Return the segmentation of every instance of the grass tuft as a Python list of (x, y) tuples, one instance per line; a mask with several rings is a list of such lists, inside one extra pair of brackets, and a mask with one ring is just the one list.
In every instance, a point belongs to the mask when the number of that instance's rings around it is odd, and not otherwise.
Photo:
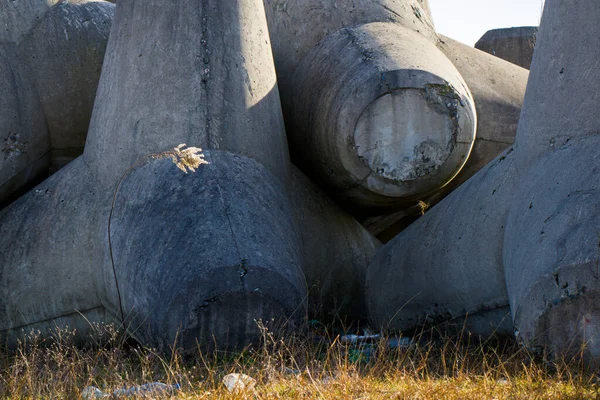
[[(584, 370), (578, 362), (555, 361), (550, 363), (529, 353), (510, 340), (474, 341), (466, 335), (443, 335), (433, 331), (422, 332), (410, 340), (392, 340), (385, 338), (365, 342), (351, 343), (325, 330), (306, 330), (296, 335), (280, 336), (260, 324), (262, 335), (261, 345), (238, 353), (206, 352), (199, 350), (192, 357), (184, 356), (176, 350), (167, 358), (152, 349), (133, 344), (111, 326), (99, 326), (87, 347), (76, 346), (77, 334), (59, 329), (52, 339), (45, 340), (32, 333), (12, 352), (0, 352), (0, 399), (78, 399), (85, 387), (94, 386), (107, 393), (117, 390), (156, 381), (171, 385), (180, 384), (181, 390), (174, 395), (156, 396), (150, 398), (206, 399), (438, 399), (527, 399), (538, 398), (577, 399), (598, 397), (597, 377), (593, 372)], [(230, 373), (246, 374), (256, 381), (249, 389), (229, 392), (223, 383), (223, 378)], [(401, 346), (389, 346), (399, 342)]]

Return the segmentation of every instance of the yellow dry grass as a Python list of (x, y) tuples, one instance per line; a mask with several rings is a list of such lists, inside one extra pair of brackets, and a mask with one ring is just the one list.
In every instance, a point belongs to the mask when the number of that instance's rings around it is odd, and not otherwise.
[[(78, 399), (86, 386), (95, 386), (106, 392), (154, 381), (181, 385), (181, 391), (169, 398), (190, 399), (578, 399), (599, 397), (596, 373), (585, 369), (576, 360), (551, 362), (534, 356), (512, 342), (498, 340), (481, 342), (464, 335), (442, 336), (423, 332), (408, 346), (390, 349), (385, 339), (373, 344), (344, 344), (338, 336), (317, 335), (315, 329), (281, 338), (262, 327), (262, 344), (237, 354), (214, 352), (208, 354), (201, 351), (185, 357), (175, 351), (170, 357), (160, 356), (156, 351), (127, 343), (122, 336), (110, 327), (101, 327), (93, 339), (94, 345), (83, 348), (74, 345), (75, 334), (60, 330), (52, 340), (44, 341), (34, 335), (29, 336), (16, 352), (0, 353), (0, 399)], [(255, 389), (230, 394), (222, 382), (223, 376), (232, 372), (248, 374), (257, 381)]]

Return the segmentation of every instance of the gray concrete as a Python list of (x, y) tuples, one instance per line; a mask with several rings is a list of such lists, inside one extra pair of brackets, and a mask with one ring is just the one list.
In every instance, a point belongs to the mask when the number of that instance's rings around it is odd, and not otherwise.
[(600, 82), (594, 64), (599, 55), (592, 43), (597, 35), (597, 21), (600, 16), (600, 7), (591, 1), (570, 1), (548, 0), (546, 5), (515, 145), (482, 170), (381, 250), (368, 271), (368, 300), (375, 324), (401, 329), (413, 327), (430, 316), (441, 318), (504, 307), (509, 299), (517, 336), (530, 348), (548, 348), (553, 355), (575, 355), (586, 345), (584, 356), (589, 361), (598, 361), (600, 350), (598, 338), (598, 289), (596, 268), (600, 261), (598, 251), (598, 199), (599, 184), (597, 176), (597, 99), (589, 93), (596, 93)]
[[(410, 330), (421, 326), (459, 318), (465, 315), (478, 315), (489, 313), (493, 317), (499, 317), (494, 310), (509, 306), (502, 262), (502, 243), (504, 235), (504, 227), (509, 206), (507, 199), (514, 193), (515, 183), (512, 172), (514, 168), (514, 152), (506, 153), (489, 164), (382, 248), (369, 267), (367, 274), (367, 298), (373, 326), (396, 330)], [(475, 332), (484, 336), (492, 333), (503, 323), (502, 319), (489, 319), (484, 330)]]
[(31, 77), (31, 72), (27, 64), (23, 62), (14, 44), (10, 43), (0, 43), (0, 86), (2, 94), (0, 98), (0, 157), (0, 208), (17, 197), (27, 187), (27, 183), (42, 179), (47, 176), (47, 168), (50, 162), (49, 148), (50, 146), (46, 123), (38, 95)]
[(3, 94), (4, 112), (0, 119), (0, 144), (3, 155), (0, 160), (0, 207), (5, 206), (45, 177), (82, 153), (113, 14), (114, 5), (101, 1), (61, 1), (29, 0), (3, 2), (0, 7), (0, 90)]
[[(0, 317), (0, 331), (11, 336), (14, 327), (65, 320), (76, 311), (103, 309), (113, 319), (122, 321), (131, 334), (147, 345), (164, 347), (176, 341), (186, 350), (194, 350), (198, 339), (222, 348), (239, 348), (258, 338), (254, 319), (275, 319), (291, 326), (305, 316), (306, 293), (300, 238), (285, 191), (289, 180), (290, 165), (262, 2), (254, 0), (163, 3), (158, 1), (136, 0), (119, 3), (99, 87), (84, 155), (1, 213), (0, 226), (11, 231), (2, 234), (0, 276), (11, 276), (10, 285), (0, 278), (4, 312)], [(205, 146), (208, 163), (185, 175), (172, 161), (194, 161), (172, 150), (181, 143)], [(33, 230), (23, 223), (24, 215), (41, 218)], [(63, 227), (48, 238), (43, 234), (53, 229), (54, 220)], [(30, 298), (21, 307), (16, 306), (26, 292)], [(38, 204), (43, 195), (51, 195), (49, 203)], [(29, 304), (23, 316), (18, 311)], [(61, 280), (54, 286), (46, 283)]]
[[(449, 38), (441, 36), (437, 46), (454, 64), (469, 87), (475, 103), (477, 114), (477, 135), (474, 146), (467, 162), (458, 175), (446, 186), (430, 197), (422, 199), (428, 207), (432, 207), (508, 148), (514, 142), (529, 73), (524, 69)], [(399, 233), (423, 211), (418, 207), (407, 208), (395, 213), (368, 218), (363, 223), (383, 241), (388, 241)]]
[(600, 358), (600, 314), (598, 306), (598, 267), (600, 260), (598, 227), (600, 220), (599, 205), (600, 183), (597, 171), (599, 158), (597, 150), (600, 138), (598, 131), (599, 120), (597, 111), (599, 104), (596, 94), (600, 88), (600, 74), (596, 66), (600, 51), (594, 42), (599, 32), (600, 5), (593, 1), (566, 1), (548, 0), (546, 5), (539, 33), (530, 81), (516, 143), (521, 150), (519, 162), (520, 180), (507, 219), (503, 253), (507, 285), (516, 327), (522, 340), (532, 347), (547, 346), (554, 355), (576, 355), (585, 343), (586, 349), (582, 352), (587, 360), (598, 362)]
[(428, 0), (361, 0), (352, 2), (331, 0), (316, 1), (306, 0), (264, 0), (278, 79), (284, 113), (287, 120), (287, 111), (289, 103), (292, 99), (292, 86), (294, 78), (294, 72), (298, 65), (314, 46), (327, 36), (343, 28), (373, 22), (394, 22), (431, 38), (436, 38)]
[[(411, 329), (425, 324), (457, 319), (467, 314), (481, 317), (486, 323), (469, 324), (468, 328), (473, 332), (484, 336), (494, 333), (511, 334), (503, 314), (496, 311), (509, 305), (502, 261), (504, 229), (509, 207), (509, 199), (516, 187), (514, 152), (512, 146), (489, 164), (491, 156), (500, 152), (514, 141), (524, 90), (528, 75), (526, 70), (447, 38), (443, 38), (438, 45), (462, 73), (471, 88), (478, 110), (478, 138), (471, 158), (457, 179), (458, 183), (467, 180), (446, 198), (387, 244), (380, 252), (369, 268), (367, 279), (369, 306), (373, 323), (378, 326), (402, 330)], [(434, 204), (447, 192), (456, 187), (455, 182), (429, 201)]]
[(52, 0), (48, 1), (38, 0), (24, 0), (22, 1), (5, 1), (0, 4), (0, 42), (7, 42), (18, 43), (39, 21), (43, 19), (45, 15), (56, 1)]
[(257, 321), (262, 319), (265, 324), (290, 322), (286, 328), (291, 328), (305, 316), (306, 286), (302, 269), (301, 245), (290, 204), (280, 183), (264, 166), (249, 158), (222, 151), (206, 151), (206, 157), (210, 164), (201, 166), (195, 173), (183, 174), (168, 157), (141, 163), (130, 171), (120, 184), (111, 218), (110, 233), (117, 280), (128, 330), (138, 341), (165, 349), (177, 339), (182, 348), (193, 351), (199, 343), (204, 346), (214, 343), (222, 349), (241, 349), (261, 336)]
[(459, 174), (446, 189), (444, 195), (453, 190), (472, 176), (513, 144), (515, 139), (529, 75), (528, 71), (515, 65), (497, 58), (447, 37), (441, 36), (436, 45), (454, 64), (471, 91), (475, 103), (477, 114), (477, 135), (473, 150), (466, 164)]
[[(433, 205), (506, 148), (513, 140), (527, 77), (526, 72), (475, 50), (465, 51), (459, 43), (436, 35), (427, 1), (370, 1), (341, 5), (331, 2), (322, 2), (315, 8), (313, 2), (265, 0), (276, 66), (293, 161), (314, 180), (344, 203), (358, 204), (357, 215), (381, 214), (386, 207), (407, 208), (424, 198)], [(435, 111), (430, 101), (425, 107), (414, 90), (394, 90), (395, 85), (412, 79), (409, 88), (422, 88), (426, 81), (415, 77), (401, 80), (402, 69), (409, 76), (411, 65), (434, 75), (437, 80), (449, 83), (453, 89), (448, 95), (461, 98), (458, 110), (469, 116), (458, 120), (460, 130), (464, 136), (456, 143), (450, 140), (452, 120)], [(484, 131), (484, 141), (469, 147), (469, 118), (475, 123), (475, 108), (483, 110), (483, 122), (477, 124), (477, 131)], [(460, 159), (468, 156), (472, 147), (469, 170), (457, 176), (463, 164)], [(468, 94), (472, 83), (479, 94)], [(415, 109), (409, 113), (396, 112), (401, 109)], [(455, 183), (442, 190), (454, 177)], [(469, 80), (462, 77), (463, 69)], [(354, 101), (344, 102), (347, 96)]]
[(454, 66), (433, 43), (414, 31), (392, 23), (372, 23), (344, 29), (330, 35), (317, 45), (301, 62), (295, 72), (293, 99), (288, 120), (290, 143), (295, 162), (337, 195), (366, 207), (393, 205), (410, 201), (443, 186), (457, 174), (468, 158), (475, 136), (476, 119), (474, 102), (467, 87)]
[[(474, 107), (466, 86), (454, 68), (432, 44), (437, 39), (427, 1), (405, 0), (401, 1), (365, 0), (349, 4), (330, 1), (320, 2), (317, 7), (313, 2), (301, 0), (285, 1), (265, 0), (282, 101), (293, 161), (313, 179), (344, 202), (348, 200), (370, 210), (380, 207), (404, 205), (445, 184), (459, 171), (470, 151), (475, 122)], [(438, 92), (424, 100), (424, 87), (430, 84), (441, 88), (448, 83), (448, 101), (443, 105)], [(441, 110), (458, 99), (457, 119), (452, 121), (453, 110)], [(342, 98), (329, 98), (347, 82)], [(352, 89), (357, 90), (358, 100), (344, 104), (345, 97), (353, 98)], [(401, 106), (419, 112), (403, 113), (395, 112)], [(426, 47), (429, 51), (416, 51), (411, 42)], [(418, 76), (411, 76), (410, 68), (426, 71)], [(461, 131), (463, 137), (456, 138), (455, 129)], [(401, 89), (402, 84), (408, 84), (408, 90)], [(415, 67), (424, 62), (425, 67)], [(411, 55), (403, 59), (404, 53)]]
[(105, 246), (107, 216), (110, 209), (110, 192), (97, 187), (82, 160), (78, 159), (0, 212), (0, 314), (0, 336), (6, 335), (14, 341), (23, 329), (27, 331), (37, 328), (46, 336), (54, 326), (77, 328), (83, 333), (92, 328), (81, 319), (81, 315), (86, 316), (88, 312), (104, 314), (100, 296), (106, 289), (99, 285), (95, 276), (109, 261)]
[(525, 27), (516, 27), (490, 30), (483, 35), (475, 45), (475, 48), (486, 52), (507, 61), (527, 69), (530, 69), (535, 47), (538, 28), (531, 26)]
[(82, 153), (91, 116), (94, 101), (114, 12), (114, 6), (106, 2), (84, 2), (78, 3), (58, 2), (45, 16), (23, 39), (19, 46), (20, 53), (31, 68), (47, 122), (50, 139), (52, 162), (51, 168), (54, 172)]
[[(290, 168), (287, 145), (263, 8), (258, 0), (243, 0), (228, 2), (184, 0), (167, 6), (154, 7), (154, 0), (134, 11), (135, 1), (121, 3), (115, 20), (116, 28), (112, 30), (102, 77), (98, 89), (98, 98), (118, 99), (114, 101), (96, 101), (85, 150), (84, 157), (104, 184), (113, 184), (139, 157), (170, 149), (182, 142), (206, 149), (223, 149), (256, 159), (282, 181), (287, 183)], [(161, 82), (170, 77), (159, 92), (154, 82)], [(173, 34), (173, 26), (188, 26), (189, 30), (179, 29)], [(137, 40), (121, 40), (130, 36)], [(155, 21), (151, 30), (148, 21)]]
[(308, 292), (309, 317), (325, 322), (366, 322), (368, 318), (365, 297), (365, 282), (367, 267), (382, 244), (370, 234), (354, 219), (344, 212), (314, 184), (297, 169), (293, 167), (290, 194), (290, 198), (301, 235), (304, 264), (304, 273), (306, 277)]

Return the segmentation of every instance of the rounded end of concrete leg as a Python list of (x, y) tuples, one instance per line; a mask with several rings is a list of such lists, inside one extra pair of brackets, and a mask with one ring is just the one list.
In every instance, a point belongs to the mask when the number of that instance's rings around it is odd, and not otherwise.
[(259, 320), (279, 325), (300, 321), (306, 314), (306, 283), (301, 267), (301, 248), (290, 206), (281, 185), (264, 166), (249, 158), (222, 151), (213, 150), (205, 153), (208, 164), (196, 166), (194, 171), (182, 172), (183, 164), (173, 164), (178, 159), (149, 157), (147, 161), (131, 169), (119, 186), (111, 219), (110, 230), (115, 273), (127, 330), (143, 344), (157, 347), (167, 351), (173, 345), (189, 353), (199, 348), (217, 348), (221, 350), (239, 350), (260, 340)]
[(553, 274), (545, 275), (538, 280), (523, 298), (519, 299), (515, 314), (516, 337), (526, 346), (536, 351), (546, 351), (553, 359), (563, 359), (567, 362), (582, 360), (589, 365), (597, 365), (600, 361), (600, 286), (597, 282), (596, 265), (590, 263), (559, 269)]
[[(363, 185), (375, 193), (393, 198), (402, 198), (415, 196), (436, 190), (448, 183), (460, 170), (468, 158), (474, 136), (473, 113), (461, 103), (461, 96), (448, 84), (425, 84), (420, 87), (396, 89), (377, 98), (366, 107), (358, 119), (354, 133), (354, 142), (357, 156), (370, 169), (369, 174)], [(432, 81), (442, 81), (438, 78)]]
[(597, 365), (600, 361), (600, 292), (591, 292), (573, 296), (566, 295), (561, 298), (547, 304), (546, 308), (539, 317), (531, 316), (530, 320), (524, 321), (521, 314), (521, 329), (518, 334), (528, 347), (538, 350), (546, 350), (555, 359), (563, 359), (568, 363), (575, 360), (582, 361), (588, 365)]
[(383, 207), (411, 203), (443, 187), (455, 177), (467, 161), (475, 139), (477, 121), (474, 102), (466, 84), (450, 60), (425, 37), (406, 28), (388, 23), (372, 23), (341, 30), (328, 36), (307, 55), (296, 70), (290, 128), (292, 156), (300, 167), (345, 198), (362, 207)]
[(174, 346), (188, 353), (199, 350), (239, 350), (257, 343), (265, 326), (270, 331), (289, 330), (297, 327), (297, 321), (304, 316), (303, 301), (297, 289), (279, 274), (266, 268), (239, 265), (219, 268), (175, 291), (170, 298), (158, 300), (163, 307), (164, 312), (156, 312), (150, 319), (148, 332), (152, 332), (151, 342), (159, 344), (163, 349)]
[(418, 179), (443, 166), (450, 153), (452, 137), (454, 133), (454, 125), (449, 115), (441, 113), (428, 105), (426, 98), (418, 89), (400, 89), (384, 95), (373, 101), (362, 113), (357, 123), (354, 135), (358, 155), (371, 170), (388, 179), (406, 181)]

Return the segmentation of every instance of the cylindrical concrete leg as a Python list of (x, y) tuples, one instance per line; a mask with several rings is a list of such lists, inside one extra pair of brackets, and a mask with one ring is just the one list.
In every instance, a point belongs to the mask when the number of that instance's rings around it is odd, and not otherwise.
[(597, 150), (600, 145), (600, 138), (596, 135), (566, 146), (562, 149), (539, 160), (523, 176), (510, 210), (504, 242), (504, 257), (507, 285), (518, 338), (531, 348), (542, 349), (546, 346), (553, 356), (575, 356), (583, 353), (588, 360), (600, 360), (600, 235), (597, 230), (600, 225), (600, 177), (596, 166), (600, 164), (600, 156)]
[[(119, 310), (115, 308), (107, 310), (105, 297), (117, 298), (113, 272), (104, 279), (97, 276), (105, 271), (103, 266), (110, 262), (108, 249), (103, 246), (106, 236), (111, 193), (96, 186), (87, 166), (79, 158), (0, 212), (0, 340), (1, 344), (15, 345), (17, 338), (32, 331), (38, 331), (44, 336), (49, 336), (56, 327), (74, 329), (83, 340), (93, 329), (92, 322), (110, 322), (116, 320)], [(106, 281), (108, 287), (97, 283)]]
[(557, 357), (583, 354), (585, 359), (596, 363), (600, 361), (600, 320), (599, 293), (600, 237), (598, 229), (600, 222), (600, 180), (598, 172), (600, 143), (598, 110), (600, 103), (596, 95), (600, 90), (600, 71), (594, 67), (600, 55), (596, 40), (599, 33), (600, 4), (592, 0), (576, 1), (547, 0), (532, 65), (530, 80), (516, 142), (519, 149), (519, 170), (524, 171), (510, 210), (504, 242), (504, 257), (507, 286), (516, 328), (522, 341), (532, 347), (546, 348)]
[(296, 69), (305, 56), (321, 41), (327, 36), (344, 28), (374, 22), (388, 22), (401, 25), (428, 38), (433, 41), (437, 37), (434, 28), (428, 0), (357, 0), (340, 2), (335, 0), (325, 0), (317, 2), (304, 0), (264, 0), (268, 22), (284, 115), (288, 125), (289, 107), (293, 99), (293, 83)]
[(120, 185), (111, 219), (110, 232), (114, 262), (126, 325), (133, 336), (145, 344), (165, 348), (176, 344), (187, 350), (195, 350), (198, 344), (226, 349), (242, 349), (261, 336), (257, 322), (262, 319), (265, 324), (287, 324), (288, 329), (304, 317), (306, 294), (299, 238), (296, 234), (292, 211), (281, 184), (259, 163), (245, 157), (222, 151), (210, 151), (205, 155), (210, 164), (200, 166), (195, 172), (187, 174), (178, 169), (169, 158), (148, 161), (131, 170)]
[(29, 189), (32, 182), (38, 182), (47, 176), (47, 168), (49, 164), (49, 152), (50, 144), (44, 116), (38, 95), (31, 78), (30, 70), (20, 57), (15, 45), (8, 43), (0, 43), (0, 111), (0, 165), (0, 209), (17, 198), (25, 190)]
[(514, 143), (529, 73), (526, 70), (451, 39), (441, 36), (436, 45), (455, 66), (470, 89), (475, 103), (477, 114), (477, 136), (469, 158), (460, 172), (450, 183), (433, 195), (423, 200), (421, 205), (385, 215), (371, 216), (362, 223), (381, 240), (389, 241), (404, 229), (425, 211), (435, 205)]
[(308, 288), (308, 302), (310, 317), (326, 322), (343, 321), (348, 324), (354, 322), (366, 322), (368, 318), (365, 297), (365, 283), (367, 267), (382, 244), (365, 230), (354, 218), (344, 212), (298, 169), (293, 168), (290, 190), (290, 198), (301, 235), (303, 252), (303, 268)]
[(508, 303), (502, 260), (502, 248), (506, 217), (510, 205), (509, 200), (516, 187), (514, 151), (509, 150), (491, 163), (384, 246), (379, 252), (369, 267), (367, 274), (367, 298), (373, 325), (384, 329), (399, 330), (409, 330), (470, 315), (475, 317), (473, 325), (467, 318), (467, 327), (471, 332), (485, 336), (494, 333), (511, 334), (511, 325), (506, 315)]
[[(156, 0), (129, 0), (118, 3), (85, 151), (84, 158), (103, 187), (113, 189), (120, 182), (110, 229), (114, 266), (120, 289), (120, 299), (112, 297), (112, 305), (119, 300), (129, 331), (143, 342), (164, 347), (175, 343), (179, 331), (180, 345), (187, 350), (196, 349), (196, 343), (234, 349), (256, 340), (259, 334), (254, 319), (300, 320), (305, 314), (305, 288), (299, 238), (285, 192), (289, 179), (290, 163), (262, 0), (185, 0), (167, 3)], [(151, 155), (168, 151), (183, 143), (209, 150), (208, 163), (187, 176), (167, 160), (153, 161)], [(105, 270), (112, 271), (112, 265), (104, 265)]]
[(371, 207), (396, 205), (422, 198), (446, 185), (460, 170), (468, 158), (475, 138), (476, 118), (475, 106), (469, 90), (454, 66), (433, 43), (418, 33), (393, 23), (372, 23), (342, 30), (328, 36), (303, 59), (295, 73), (290, 137), (292, 156), (296, 163), (339, 195), (362, 206)]
[(114, 13), (115, 5), (102, 1), (80, 1), (76, 3), (61, 1), (56, 4), (19, 44), (19, 50), (31, 69), (37, 90), (39, 94), (48, 126), (51, 144), (52, 172), (58, 170), (83, 152), (106, 47)]
[(166, 3), (158, 0), (132, 0), (118, 3), (90, 127), (84, 157), (105, 184), (112, 185), (140, 158), (150, 154), (169, 150), (182, 143), (208, 149), (221, 149), (253, 158), (268, 168), (274, 176), (286, 183), (289, 179), (290, 163), (272, 55), (262, 0), (184, 0)]

